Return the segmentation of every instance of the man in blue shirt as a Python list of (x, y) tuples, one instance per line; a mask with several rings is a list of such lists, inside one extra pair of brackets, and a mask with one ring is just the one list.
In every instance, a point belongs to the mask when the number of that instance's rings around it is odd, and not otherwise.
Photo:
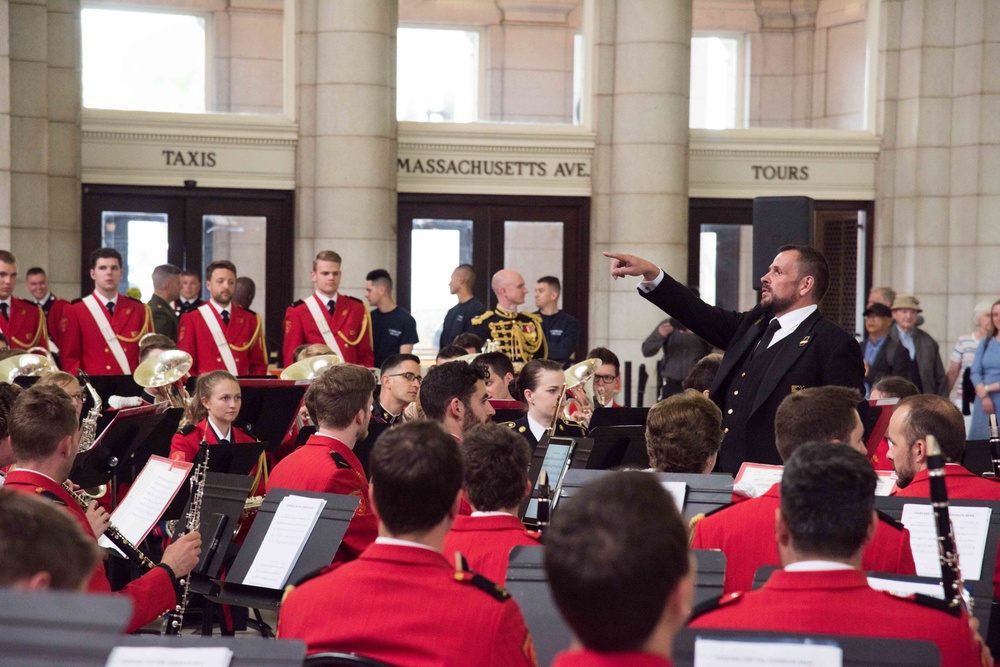
[(866, 371), (865, 380), (866, 396), (870, 394), (871, 388), (885, 376), (900, 376), (916, 383), (917, 379), (914, 364), (904, 346), (888, 336), (889, 332), (893, 325), (892, 311), (882, 303), (873, 303), (864, 311), (866, 339), (862, 346)]
[(452, 344), (457, 336), (471, 330), (471, 320), (486, 311), (486, 307), (480, 300), (473, 296), (472, 290), (476, 280), (476, 272), (470, 264), (461, 264), (453, 271), (449, 284), (449, 291), (458, 297), (458, 303), (447, 312), (442, 329), (439, 347), (443, 348)]
[(548, 345), (548, 359), (556, 361), (567, 367), (573, 359), (579, 338), (580, 325), (578, 320), (564, 311), (559, 310), (558, 303), (561, 292), (561, 285), (559, 279), (553, 276), (545, 276), (537, 280), (535, 291), (535, 303), (539, 310), (535, 312), (540, 316)]
[(374, 367), (378, 369), (389, 356), (402, 353), (406, 354), (411, 353), (415, 343), (419, 342), (415, 320), (410, 313), (396, 305), (391, 295), (392, 281), (389, 273), (383, 269), (375, 269), (366, 275), (366, 298), (373, 308), (371, 312), (374, 360)]

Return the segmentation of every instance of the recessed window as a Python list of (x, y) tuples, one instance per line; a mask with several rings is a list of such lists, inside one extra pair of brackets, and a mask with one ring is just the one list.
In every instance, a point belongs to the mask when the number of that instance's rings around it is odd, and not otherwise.
[(745, 123), (743, 110), (745, 106), (743, 78), (744, 66), (744, 40), (742, 35), (693, 35), (691, 43), (690, 128), (725, 129), (743, 127)]
[(204, 17), (183, 14), (84, 8), (81, 13), (82, 40), (83, 104), (88, 108), (199, 113), (206, 111), (206, 26)]
[(480, 32), (467, 30), (419, 28), (399, 28), (397, 32), (397, 119), (401, 121), (444, 122), (473, 122), (478, 120)]

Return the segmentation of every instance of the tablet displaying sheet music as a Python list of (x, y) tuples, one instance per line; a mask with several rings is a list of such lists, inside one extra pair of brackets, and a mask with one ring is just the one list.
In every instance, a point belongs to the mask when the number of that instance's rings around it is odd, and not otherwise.
[[(540, 469), (546, 472), (551, 490), (556, 489), (569, 466), (572, 453), (575, 443), (572, 439), (550, 438)], [(529, 502), (523, 518), (528, 519), (537, 519), (538, 500), (533, 498)], [(538, 482), (536, 477), (534, 491), (538, 491)]]

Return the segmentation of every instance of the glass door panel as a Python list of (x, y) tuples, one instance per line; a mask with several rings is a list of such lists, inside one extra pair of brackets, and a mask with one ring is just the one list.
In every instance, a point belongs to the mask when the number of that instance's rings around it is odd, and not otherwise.
[[(534, 304), (534, 287), (540, 277), (553, 276), (563, 282), (564, 222), (536, 222), (507, 220), (504, 224), (504, 267), (518, 272), (524, 277), (528, 293), (521, 309), (533, 312), (537, 309)], [(563, 301), (560, 296), (560, 309)]]
[[(266, 303), (266, 276), (265, 269), (267, 256), (266, 245), (267, 218), (262, 216), (237, 216), (209, 214), (202, 216), (202, 245), (201, 274), (206, 280), (205, 268), (215, 260), (230, 260), (236, 265), (239, 277), (250, 277), (255, 283), (255, 303)], [(208, 295), (203, 283), (203, 293), (202, 298), (207, 299)]]
[(101, 211), (101, 246), (113, 248), (120, 252), (124, 261), (121, 291), (132, 288), (139, 289), (141, 300), (147, 301), (153, 294), (152, 271), (156, 266), (167, 263), (169, 247), (168, 236), (168, 213), (108, 211)]
[(473, 220), (449, 220), (418, 218), (413, 220), (410, 241), (410, 255), (412, 259), (409, 274), (410, 296), (410, 311), (416, 321), (419, 341), (415, 352), (431, 354), (436, 350), (446, 312), (457, 302), (447, 289), (452, 273), (459, 264), (466, 263), (471, 264), (473, 255)]

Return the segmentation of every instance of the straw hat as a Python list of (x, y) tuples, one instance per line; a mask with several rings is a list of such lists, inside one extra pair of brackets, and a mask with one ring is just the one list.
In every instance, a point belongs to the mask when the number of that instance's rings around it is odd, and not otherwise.
[(892, 307), (893, 311), (900, 309), (910, 309), (914, 310), (918, 313), (922, 312), (919, 300), (911, 295), (898, 295), (895, 300)]

